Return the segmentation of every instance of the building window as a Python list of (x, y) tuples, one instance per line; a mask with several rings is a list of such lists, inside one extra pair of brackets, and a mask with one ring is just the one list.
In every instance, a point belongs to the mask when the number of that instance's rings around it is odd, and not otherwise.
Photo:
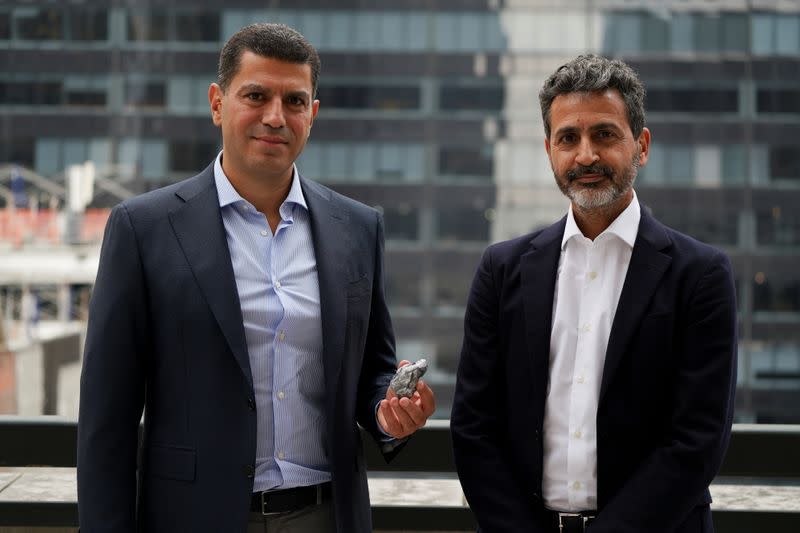
[(684, 89), (664, 88), (666, 89), (653, 88), (646, 91), (646, 109), (651, 112), (707, 112), (711, 113), (732, 112), (738, 112), (738, 91), (734, 89), (702, 89), (698, 88)]
[(100, 172), (109, 166), (111, 159), (111, 142), (105, 138), (63, 138), (41, 137), (35, 140), (35, 159), (33, 167), (37, 173), (47, 176), (63, 173), (68, 166), (92, 161)]
[(419, 307), (421, 303), (421, 283), (423, 279), (423, 271), (416, 257), (410, 257), (406, 254), (387, 252), (386, 257), (386, 270), (385, 285), (387, 306), (396, 307)]
[(392, 206), (384, 206), (383, 212), (386, 239), (417, 241), (419, 237), (419, 210), (415, 207), (408, 203), (402, 203)]
[(501, 87), (467, 87), (445, 86), (440, 89), (439, 100), (441, 110), (468, 110), (491, 111), (500, 111), (504, 108), (505, 102), (505, 90)]
[(106, 92), (101, 90), (91, 89), (74, 89), (72, 90), (68, 90), (65, 95), (65, 104), (70, 106), (83, 107), (104, 107), (106, 104)]
[(194, 11), (190, 12), (178, 11), (175, 16), (176, 39), (179, 41), (198, 42), (218, 42), (220, 39), (220, 16), (218, 12), (200, 11)]
[(128, 39), (132, 41), (167, 41), (169, 37), (168, 25), (169, 19), (166, 10), (155, 10), (148, 12), (128, 12)]
[(167, 143), (163, 140), (144, 140), (136, 138), (129, 138), (120, 141), (118, 159), (120, 165), (127, 168), (128, 177), (142, 177), (151, 181), (164, 181), (167, 174)]
[(701, 206), (692, 205), (688, 206), (679, 206), (675, 205), (669, 206), (662, 205), (660, 210), (654, 209), (654, 216), (665, 224), (702, 242), (718, 245), (736, 245), (738, 241), (738, 213), (717, 204), (710, 206), (705, 204)]
[(169, 170), (173, 172), (183, 172), (196, 173), (207, 166), (216, 156), (218, 152), (218, 147), (216, 142), (191, 140), (189, 141), (171, 141), (169, 144)]
[(355, 182), (390, 181), (419, 182), (424, 178), (424, 162), (425, 150), (423, 145), (414, 143), (336, 142), (309, 142), (304, 150), (298, 163), (301, 172), (309, 177), (326, 181)]
[(767, 272), (760, 272), (756, 274), (753, 284), (753, 311), (782, 312), (796, 312), (800, 311), (800, 281), (796, 280), (783, 278), (778, 276), (772, 276)]
[(748, 48), (748, 15), (740, 13), (722, 13), (721, 17), (722, 21), (722, 41), (721, 43), (723, 51), (746, 52)]
[(32, 167), (34, 160), (34, 150), (35, 142), (33, 138), (18, 137), (14, 137), (10, 139), (5, 139), (3, 143), (0, 143), (0, 161), (9, 162), (27, 167)]
[(760, 89), (757, 93), (757, 111), (760, 113), (800, 113), (800, 90), (792, 89)]
[(146, 107), (163, 108), (166, 104), (166, 88), (164, 82), (129, 80), (126, 84), (125, 93), (126, 101), (126, 105), (134, 107)]
[(74, 8), (69, 13), (69, 21), (70, 39), (74, 41), (104, 41), (108, 39), (108, 14), (106, 10), (94, 9), (80, 9)]
[(439, 174), (446, 176), (470, 176), (489, 177), (493, 176), (494, 166), (493, 146), (484, 146), (482, 147), (441, 147), (439, 154)]
[(800, 214), (796, 213), (794, 209), (780, 206), (773, 206), (772, 208), (759, 210), (756, 214), (757, 232), (757, 242), (760, 245), (773, 246), (790, 246), (795, 247), (800, 245)]
[(18, 8), (15, 12), (15, 16), (16, 38), (23, 40), (60, 40), (64, 38), (63, 29), (63, 14), (61, 9), (53, 7), (46, 8)]
[(418, 109), (420, 105), (420, 87), (404, 86), (327, 86), (319, 88), (318, 98), (325, 108), (359, 109), (372, 109), (388, 111), (397, 110)]
[(0, 105), (21, 105), (44, 106), (53, 106), (60, 105), (62, 101), (62, 84), (59, 82), (24, 82), (0, 81)]
[(800, 158), (796, 157), (800, 150), (800, 146), (795, 145), (793, 146), (773, 146), (769, 148), (769, 168), (771, 180), (788, 180), (800, 182)]
[(489, 240), (490, 225), (486, 208), (467, 206), (459, 207), (455, 206), (441, 207), (437, 210), (437, 236), (439, 241), (449, 242), (472, 241), (485, 242)]
[(8, 12), (4, 12), (0, 11), (0, 40), (9, 40), (11, 37), (11, 14)]

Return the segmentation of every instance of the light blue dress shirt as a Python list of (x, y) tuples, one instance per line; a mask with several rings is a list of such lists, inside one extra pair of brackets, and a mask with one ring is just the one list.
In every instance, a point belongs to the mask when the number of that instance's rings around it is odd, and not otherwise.
[(273, 236), (266, 217), (239, 195), (223, 172), (220, 153), (214, 165), (215, 181), (240, 302), (254, 386), (257, 415), (257, 440), (254, 491), (319, 484), (331, 479), (329, 460), (326, 452), (325, 385), (323, 370), (319, 285), (308, 210), (295, 167), (289, 194), (279, 209), (281, 220)]

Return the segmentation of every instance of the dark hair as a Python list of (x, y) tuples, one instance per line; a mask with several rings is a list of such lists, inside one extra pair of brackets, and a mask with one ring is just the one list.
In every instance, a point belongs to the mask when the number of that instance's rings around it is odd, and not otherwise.
[(316, 96), (318, 81), (321, 65), (319, 56), (317, 51), (302, 34), (284, 24), (268, 23), (257, 23), (243, 27), (232, 36), (225, 44), (220, 54), (218, 68), (218, 84), (224, 93), (239, 70), (242, 53), (247, 50), (264, 57), (271, 58), (291, 63), (308, 64), (311, 69), (312, 97)]
[(559, 95), (577, 92), (601, 92), (612, 88), (618, 90), (624, 100), (627, 111), (629, 125), (635, 138), (639, 137), (644, 127), (645, 117), (644, 104), (645, 90), (636, 72), (624, 62), (591, 54), (581, 55), (558, 68), (545, 82), (540, 92), (539, 97), (546, 136), (550, 138), (550, 113), (553, 100)]

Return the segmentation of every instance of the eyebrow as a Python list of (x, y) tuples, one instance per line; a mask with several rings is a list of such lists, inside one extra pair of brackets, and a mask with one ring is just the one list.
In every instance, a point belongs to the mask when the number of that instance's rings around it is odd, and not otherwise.
[[(257, 83), (247, 83), (240, 87), (237, 93), (240, 94), (245, 94), (251, 92), (258, 92), (270, 94), (275, 91)], [(306, 91), (301, 89), (301, 90), (290, 91), (288, 94), (290, 96), (300, 96), (306, 99), (310, 99), (310, 94)]]
[[(589, 131), (592, 132), (608, 129), (612, 129), (620, 132), (620, 128), (617, 124), (610, 122), (600, 122), (602, 123), (595, 124), (589, 127)], [(563, 135), (569, 133), (576, 133), (580, 131), (579, 127), (573, 126), (566, 126), (557, 130), (555, 133), (558, 136)]]

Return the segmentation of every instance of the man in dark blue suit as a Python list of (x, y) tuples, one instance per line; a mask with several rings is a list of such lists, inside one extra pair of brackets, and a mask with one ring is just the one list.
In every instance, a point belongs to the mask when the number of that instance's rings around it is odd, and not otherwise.
[(644, 126), (644, 88), (635, 72), (623, 63), (588, 54), (561, 66), (545, 83), (540, 95), (546, 137), (545, 145), (558, 186), (570, 200), (569, 214), (548, 228), (487, 248), (475, 276), (465, 317), (465, 332), (451, 421), (456, 464), (463, 489), (482, 532), (699, 533), (712, 531), (709, 486), (721, 463), (730, 435), (736, 377), (736, 302), (730, 262), (724, 253), (662, 225), (640, 207), (632, 186), (639, 167), (647, 163), (651, 134)]
[[(81, 384), (78, 454), (78, 492), (81, 529), (85, 532), (370, 532), (371, 522), (366, 473), (357, 422), (380, 443), (388, 460), (434, 410), (433, 393), (421, 382), (411, 398), (397, 398), (387, 387), (396, 367), (393, 332), (384, 297), (383, 224), (378, 212), (300, 176), (294, 163), (304, 147), (320, 103), (315, 97), (320, 66), (318, 53), (298, 32), (278, 24), (256, 24), (241, 29), (224, 45), (217, 80), (208, 90), (212, 120), (222, 130), (223, 150), (209, 167), (193, 178), (122, 203), (113, 210), (107, 226), (90, 313)], [(144, 431), (138, 447), (137, 432), (144, 411)]]

